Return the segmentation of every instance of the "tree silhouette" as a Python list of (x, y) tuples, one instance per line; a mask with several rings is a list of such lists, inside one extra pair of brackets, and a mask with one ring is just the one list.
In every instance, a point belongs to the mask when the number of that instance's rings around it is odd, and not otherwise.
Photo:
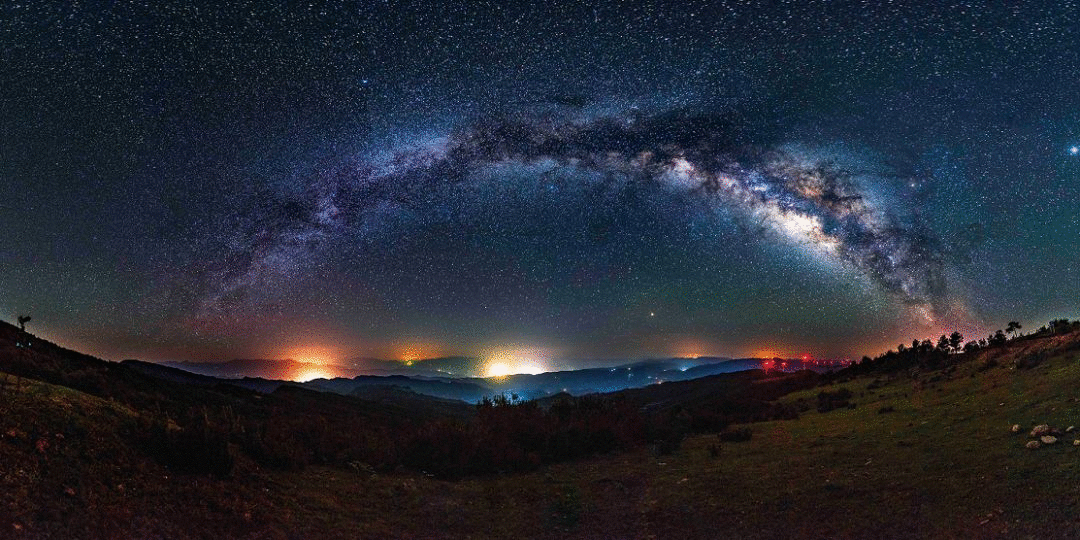
[(30, 316), (20, 315), (17, 320), (21, 330), (25, 333), (25, 325), (27, 322), (31, 321), (31, 317)]
[(930, 339), (924, 339), (919, 345), (919, 349), (921, 354), (928, 354), (934, 350), (934, 345)]
[(954, 353), (959, 353), (962, 348), (961, 346), (963, 342), (963, 335), (957, 331), (954, 331), (949, 337), (949, 345)]
[(1050, 321), (1049, 325), (1051, 333), (1055, 334), (1065, 332), (1069, 330), (1071, 325), (1070, 321), (1066, 317), (1061, 319), (1057, 319)]
[(1013, 336), (1015, 339), (1017, 333), (1023, 326), (1018, 322), (1013, 321), (1008, 323), (1006, 331), (1007, 332), (1014, 335)]
[(991, 346), (1000, 346), (1006, 343), (1007, 339), (1003, 331), (999, 329), (999, 330), (988, 336), (988, 341)]
[(940, 337), (937, 343), (936, 350), (947, 353), (950, 348), (950, 341), (948, 337), (944, 334), (940, 336)]

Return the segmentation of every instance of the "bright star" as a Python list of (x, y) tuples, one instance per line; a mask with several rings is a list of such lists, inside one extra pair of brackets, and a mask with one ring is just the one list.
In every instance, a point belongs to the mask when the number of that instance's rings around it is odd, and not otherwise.
[(1069, 153), (1072, 155), (1076, 155), (1080, 154), (1080, 146), (1071, 146), (1073, 147), (1069, 148)]

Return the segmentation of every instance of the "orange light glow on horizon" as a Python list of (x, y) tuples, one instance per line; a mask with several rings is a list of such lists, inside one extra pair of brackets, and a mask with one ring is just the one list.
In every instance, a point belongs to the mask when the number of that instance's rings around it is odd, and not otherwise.
[(298, 372), (292, 379), (294, 382), (306, 382), (317, 379), (332, 379), (336, 376), (327, 370), (315, 367), (308, 367)]
[(680, 358), (698, 358), (702, 356), (706, 356), (707, 345), (696, 340), (690, 339), (683, 339), (674, 346), (671, 353), (674, 356)]
[(317, 346), (301, 346), (287, 350), (283, 357), (289, 359), (299, 362), (322, 365), (329, 365), (337, 363), (338, 352), (330, 348)]
[(763, 359), (767, 359), (780, 358), (784, 357), (783, 353), (776, 349), (768, 348), (770, 349), (760, 349), (754, 350), (751, 354), (753, 358)]
[(419, 361), (427, 359), (436, 358), (442, 354), (438, 346), (432, 344), (411, 342), (396, 346), (394, 356), (405, 365), (409, 366)]
[(422, 358), (419, 348), (413, 347), (406, 347), (400, 355), (401, 362), (407, 365), (411, 365)]
[(497, 349), (486, 355), (488, 358), (483, 369), (484, 377), (503, 377), (516, 374), (538, 374), (549, 370), (547, 362), (541, 352), (534, 349), (522, 348), (520, 349)]
[(504, 377), (512, 374), (510, 366), (501, 362), (495, 362), (487, 365), (485, 369), (485, 377)]

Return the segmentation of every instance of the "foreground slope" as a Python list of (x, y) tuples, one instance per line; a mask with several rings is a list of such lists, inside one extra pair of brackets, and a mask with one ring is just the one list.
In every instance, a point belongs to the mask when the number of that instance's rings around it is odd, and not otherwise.
[[(313, 538), (719, 538), (990, 538), (1007, 537), (1072, 538), (1080, 528), (1080, 447), (1074, 447), (1075, 432), (1061, 435), (1059, 442), (1033, 450), (1025, 448), (1031, 428), (1042, 423), (1063, 429), (1080, 422), (1080, 331), (1021, 340), (962, 357), (940, 370), (900, 369), (856, 375), (842, 373), (824, 386), (779, 397), (781, 404), (802, 411), (798, 419), (749, 424), (754, 436), (747, 442), (721, 442), (717, 435), (692, 436), (672, 455), (660, 455), (645, 447), (544, 467), (532, 473), (487, 476), (451, 482), (404, 471), (375, 472), (367, 468), (312, 465), (302, 470), (272, 470), (247, 461), (242, 452), (231, 475), (180, 474), (143, 453), (139, 412), (119, 402), (49, 384), (8, 378), (0, 418), (0, 536), (24, 537)], [(821, 392), (836, 394), (846, 388), (854, 405), (818, 413)]]
[[(1045, 423), (1064, 429), (1080, 422), (1080, 332), (1012, 344), (981, 352), (954, 368), (913, 374), (909, 371), (867, 375), (783, 398), (792, 403), (816, 401), (818, 392), (849, 388), (856, 406), (823, 413), (808, 410), (798, 420), (756, 423), (748, 443), (720, 443), (715, 435), (691, 437), (674, 456), (657, 456), (646, 449), (547, 468), (537, 473), (448, 483), (413, 477), (366, 479), (359, 481), (330, 471), (287, 478), (297, 503), (333, 508), (336, 522), (331, 528), (313, 529), (319, 535), (347, 537), (344, 531), (387, 530), (402, 537), (545, 538), (1076, 538), (1080, 529), (1080, 447), (1072, 446), (1076, 431), (1062, 436), (1059, 442), (1033, 450), (1026, 448), (1032, 426)], [(355, 515), (347, 497), (364, 489), (384, 489), (392, 497)], [(1015, 369), (1015, 362), (1039, 356), (1042, 363), (1031, 369)], [(1012, 433), (1011, 425), (1020, 423), (1022, 432)]]

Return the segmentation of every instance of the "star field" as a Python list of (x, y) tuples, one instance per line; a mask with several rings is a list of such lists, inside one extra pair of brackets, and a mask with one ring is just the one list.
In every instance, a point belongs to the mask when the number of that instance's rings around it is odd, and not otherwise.
[(974, 3), (685, 2), (673, 7), (643, 2), (388, 2), (267, 6), (257, 2), (210, 8), (193, 3), (8, 3), (0, 12), (0, 317), (31, 313), (41, 334), (112, 359), (190, 360), (282, 356), (309, 347), (333, 357), (479, 355), (514, 347), (543, 351), (549, 365), (581, 359), (682, 355), (782, 355), (858, 356), (955, 329), (975, 338), (1013, 319), (1032, 323), (1077, 315), (1080, 292), (1080, 94), (1080, 19), (1075, 2), (986, 5)]

